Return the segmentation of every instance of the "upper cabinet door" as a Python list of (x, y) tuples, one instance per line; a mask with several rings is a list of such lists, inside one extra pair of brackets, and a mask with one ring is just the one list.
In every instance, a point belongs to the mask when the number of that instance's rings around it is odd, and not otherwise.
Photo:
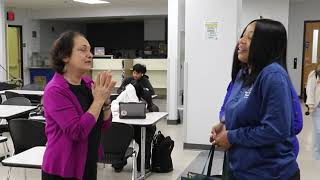
[(144, 23), (144, 40), (147, 41), (164, 41), (165, 39), (165, 19), (160, 19), (155, 20), (145, 20)]

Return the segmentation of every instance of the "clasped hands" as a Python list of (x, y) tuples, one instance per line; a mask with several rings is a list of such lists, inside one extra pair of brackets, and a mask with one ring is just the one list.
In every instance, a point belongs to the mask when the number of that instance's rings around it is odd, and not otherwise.
[(219, 124), (213, 126), (211, 132), (210, 139), (209, 141), (213, 144), (217, 145), (219, 147), (223, 148), (225, 151), (231, 148), (231, 144), (229, 143), (227, 135), (228, 131), (225, 129), (225, 125), (223, 123), (219, 123)]
[(112, 74), (109, 72), (102, 72), (97, 75), (96, 80), (93, 85), (92, 88), (92, 92), (94, 99), (94, 100), (98, 101), (101, 106), (101, 107), (105, 105), (110, 105), (109, 99), (114, 87), (115, 87), (116, 81), (113, 81), (112, 78)]

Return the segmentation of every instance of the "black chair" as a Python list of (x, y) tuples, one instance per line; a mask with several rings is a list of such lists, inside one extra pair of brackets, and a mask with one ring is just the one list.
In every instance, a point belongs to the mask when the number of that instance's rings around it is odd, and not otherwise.
[[(32, 83), (33, 84), (28, 84), (22, 87), (21, 89), (24, 90), (42, 91), (44, 90), (44, 85), (40, 84), (36, 84)], [(36, 95), (23, 95), (27, 98), (31, 100), (29, 101), (31, 101), (33, 105), (37, 105), (41, 103), (41, 100), (42, 96)]]
[(0, 91), (5, 90), (14, 89), (18, 87), (20, 87), (14, 84), (11, 84), (4, 82), (0, 82)]
[(13, 119), (8, 122), (9, 127), (9, 131), (13, 142), (14, 148), (14, 153), (12, 154), (17, 154), (34, 147), (39, 146), (45, 146), (47, 141), (47, 139), (45, 133), (45, 123), (43, 122), (25, 119), (26, 118), (16, 118), (18, 119)]
[(9, 91), (5, 91), (4, 95), (5, 94), (6, 99), (10, 99), (16, 97), (25, 97), (21, 94), (20, 94), (13, 92)]
[(30, 100), (24, 97), (14, 97), (12, 98), (5, 100), (7, 101), (2, 102), (2, 105), (11, 105), (26, 106), (30, 106), (32, 105)]
[(132, 126), (127, 124), (113, 122), (111, 127), (108, 129), (102, 132), (101, 141), (102, 146), (103, 144), (104, 152), (104, 158), (102, 162), (102, 163), (107, 164), (113, 164), (122, 163), (125, 159), (125, 162), (127, 158), (132, 157), (133, 161), (133, 173), (132, 175), (133, 179), (137, 177), (136, 158), (136, 152), (133, 147), (128, 147), (132, 141), (134, 136), (134, 130)]
[[(37, 146), (45, 146), (47, 141), (47, 139), (45, 133), (45, 123), (38, 121), (30, 120), (22, 118), (18, 118), (20, 119), (13, 119), (9, 121), (8, 120), (9, 127), (9, 131), (13, 142), (14, 148), (14, 153), (11, 154), (13, 155), (18, 154), (22, 152)], [(8, 172), (8, 176), (7, 179), (10, 179), (11, 167)]]
[[(8, 99), (0, 104), (5, 105), (14, 105), (27, 106), (31, 106), (31, 104), (30, 100), (24, 97), (16, 97)], [(9, 132), (9, 128), (7, 124), (5, 123), (1, 123), (0, 126), (0, 134), (2, 134), (4, 132)], [(19, 114), (21, 115), (17, 115), (9, 119), (5, 119), (8, 121), (15, 118), (28, 118), (29, 116), (29, 114)]]

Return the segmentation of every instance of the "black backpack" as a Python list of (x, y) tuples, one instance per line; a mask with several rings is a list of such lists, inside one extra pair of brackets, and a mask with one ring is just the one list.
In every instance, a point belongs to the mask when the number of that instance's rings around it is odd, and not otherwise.
[(170, 136), (165, 137), (161, 132), (162, 131), (158, 131), (158, 133), (154, 136), (153, 140), (152, 159), (151, 169), (153, 172), (157, 172), (164, 173), (169, 172), (173, 170), (173, 166), (171, 157), (171, 153), (174, 147), (174, 142), (171, 138)]

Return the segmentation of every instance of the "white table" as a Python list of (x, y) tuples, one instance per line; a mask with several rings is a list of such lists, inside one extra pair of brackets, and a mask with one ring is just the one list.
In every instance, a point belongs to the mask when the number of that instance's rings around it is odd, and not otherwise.
[(169, 114), (166, 112), (150, 112), (146, 114), (146, 118), (144, 119), (120, 119), (118, 113), (113, 112), (113, 117), (112, 122), (124, 123), (125, 124), (136, 125), (141, 127), (141, 171), (141, 176), (137, 179), (145, 179), (147, 176), (145, 170), (145, 148), (146, 130), (146, 126), (149, 126), (155, 124)]
[(18, 115), (22, 114), (27, 113), (37, 108), (37, 106), (26, 106), (10, 105), (0, 105), (0, 119), (8, 119), (17, 115)]
[(0, 94), (4, 94), (5, 92), (6, 91), (8, 91), (24, 95), (35, 95), (42, 96), (44, 93), (44, 91), (40, 91), (28, 90), (5, 90), (1, 91), (0, 90)]
[(45, 147), (43, 146), (37, 146), (13, 156), (3, 160), (2, 162), (3, 166), (18, 167), (28, 168), (32, 168), (41, 169), (42, 162), (43, 160), (43, 156), (45, 151)]

